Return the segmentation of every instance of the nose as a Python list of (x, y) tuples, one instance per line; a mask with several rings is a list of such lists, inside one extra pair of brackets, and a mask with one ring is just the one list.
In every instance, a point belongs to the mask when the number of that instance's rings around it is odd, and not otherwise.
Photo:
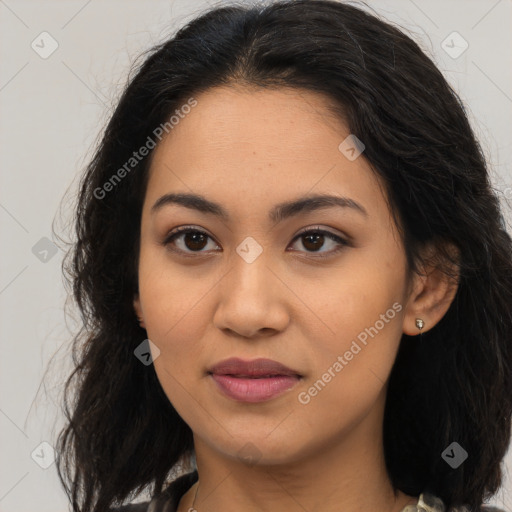
[(251, 339), (269, 336), (282, 331), (286, 328), (290, 320), (288, 305), (289, 298), (292, 293), (281, 280), (272, 266), (262, 254), (253, 262), (249, 263), (238, 257), (234, 258), (233, 266), (223, 278), (219, 284), (219, 298), (213, 321), (215, 326), (229, 334)]

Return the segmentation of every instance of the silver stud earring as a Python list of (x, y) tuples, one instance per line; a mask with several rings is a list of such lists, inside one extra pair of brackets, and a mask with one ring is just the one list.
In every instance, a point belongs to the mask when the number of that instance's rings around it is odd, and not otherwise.
[(416, 326), (420, 331), (422, 330), (424, 326), (424, 322), (421, 318), (417, 318), (415, 322), (416, 322)]

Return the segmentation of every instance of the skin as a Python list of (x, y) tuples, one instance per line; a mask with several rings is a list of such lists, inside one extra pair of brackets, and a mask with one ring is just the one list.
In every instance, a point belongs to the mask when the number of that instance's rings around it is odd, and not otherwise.
[[(200, 486), (194, 507), (199, 511), (263, 511), (360, 512), (370, 510), (398, 512), (407, 504), (415, 504), (418, 497), (398, 492), (395, 497), (384, 463), (382, 428), (387, 382), (403, 333), (417, 336), (416, 317), (425, 320), (424, 332), (433, 327), (446, 312), (457, 288), (432, 268), (423, 275), (409, 273), (404, 250), (381, 186), (364, 155), (350, 162), (337, 147), (351, 133), (342, 121), (327, 114), (327, 98), (308, 91), (246, 89), (222, 86), (196, 96), (198, 103), (155, 149), (142, 214), (138, 294), (133, 305), (150, 339), (161, 351), (154, 364), (159, 381), (176, 410), (193, 431)], [(298, 371), (304, 378), (292, 389), (269, 401), (253, 404), (237, 402), (222, 395), (205, 371), (212, 365), (233, 355), (247, 360), (265, 356)], [(367, 217), (352, 208), (326, 208), (289, 218), (272, 226), (267, 213), (275, 204), (313, 193), (326, 193), (350, 198), (364, 207)], [(299, 403), (298, 394), (308, 390), (348, 350), (358, 334), (376, 323), (396, 302), (403, 307), (308, 404)], [(167, 205), (153, 215), (150, 208), (163, 195), (170, 192), (196, 193), (220, 204), (231, 214), (228, 221), (178, 205)], [(297, 232), (317, 226), (352, 241), (338, 253), (333, 253), (341, 245), (326, 238), (317, 251)], [(182, 234), (167, 247), (161, 244), (172, 229), (189, 225), (210, 235), (201, 245)], [(235, 251), (248, 235), (257, 241), (263, 252), (250, 264)], [(197, 489), (197, 483), (181, 499), (178, 512), (190, 509)], [(256, 456), (252, 464), (242, 460), (249, 442)], [(170, 247), (187, 252), (188, 258), (172, 251)], [(331, 252), (324, 260), (317, 256)]]

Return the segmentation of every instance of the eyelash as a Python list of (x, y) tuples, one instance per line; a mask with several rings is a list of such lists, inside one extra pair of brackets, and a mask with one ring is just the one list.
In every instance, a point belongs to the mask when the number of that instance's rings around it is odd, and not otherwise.
[[(322, 229), (319, 227), (315, 227), (306, 229), (298, 233), (292, 241), (292, 244), (301, 237), (311, 234), (321, 234), (326, 236), (331, 240), (340, 244), (338, 248), (325, 253), (316, 253), (313, 251), (305, 251), (309, 254), (312, 254), (314, 258), (325, 258), (330, 257), (344, 249), (345, 247), (350, 246), (349, 242), (345, 239), (329, 231)], [(191, 233), (198, 233), (204, 235), (213, 240), (213, 238), (205, 232), (191, 226), (183, 226), (169, 233), (161, 244), (168, 247), (174, 239), (181, 235)], [(187, 252), (180, 249), (169, 249), (181, 254), (185, 257), (196, 257), (195, 254), (199, 254), (204, 251), (197, 251)]]

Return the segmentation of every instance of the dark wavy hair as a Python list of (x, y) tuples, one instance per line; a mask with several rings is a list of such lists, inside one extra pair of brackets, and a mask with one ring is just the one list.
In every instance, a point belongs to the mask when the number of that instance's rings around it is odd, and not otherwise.
[[(433, 243), (440, 255), (436, 264), (447, 273), (455, 261), (459, 278), (458, 291), (445, 317), (420, 339), (403, 335), (389, 383), (383, 427), (386, 465), (393, 487), (413, 496), (427, 490), (442, 498), (449, 509), (465, 504), (473, 512), (499, 490), (502, 482), (502, 462), (510, 440), (512, 409), (512, 239), (507, 233), (496, 192), (492, 188), (483, 152), (473, 133), (462, 102), (427, 55), (402, 31), (361, 8), (330, 0), (290, 0), (252, 6), (234, 4), (208, 10), (179, 30), (173, 37), (149, 51), (133, 73), (103, 133), (91, 162), (81, 177), (74, 221), (76, 240), (64, 260), (63, 269), (81, 315), (82, 326), (73, 341), (74, 370), (64, 385), (66, 425), (58, 436), (56, 469), (76, 512), (104, 512), (149, 488), (153, 494), (162, 490), (181, 463), (194, 456), (192, 432), (172, 406), (159, 383), (153, 365), (145, 366), (134, 356), (134, 349), (147, 337), (136, 318), (132, 300), (138, 289), (138, 262), (141, 214), (152, 152), (100, 199), (99, 191), (170, 116), (191, 96), (220, 85), (265, 88), (284, 88), (321, 93), (332, 102), (332, 110), (366, 146), (364, 156), (385, 185), (387, 198), (402, 238), (410, 272), (420, 272), (422, 248)], [(470, 455), (457, 469), (452, 469), (440, 455), (453, 442), (459, 443)], [(460, 258), (451, 260), (448, 246), (457, 247)]]

